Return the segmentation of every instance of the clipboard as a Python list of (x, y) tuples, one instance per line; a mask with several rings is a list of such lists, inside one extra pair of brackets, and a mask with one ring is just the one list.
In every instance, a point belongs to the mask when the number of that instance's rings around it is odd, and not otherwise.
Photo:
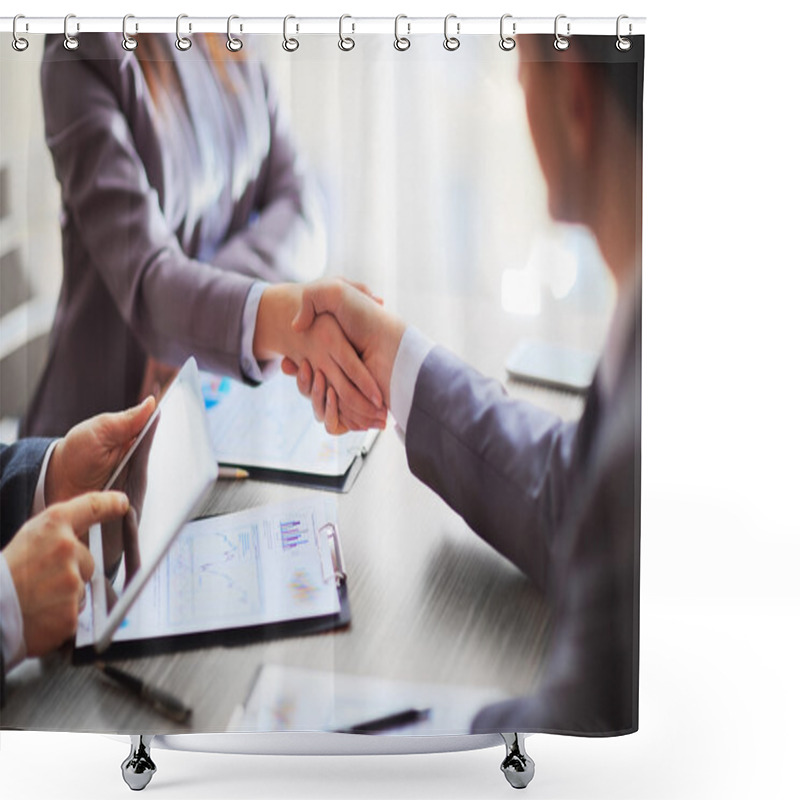
[(299, 394), (293, 379), (276, 371), (257, 386), (250, 386), (210, 373), (201, 373), (201, 383), (214, 454), (221, 466), (246, 468), (252, 478), (344, 493), (352, 487), (378, 435), (378, 430), (346, 433), (340, 436), (332, 436), (325, 431), (323, 424), (315, 420), (311, 403)]
[(219, 461), (221, 467), (240, 467), (247, 470), (250, 478), (342, 493), (349, 492), (364, 465), (365, 460), (378, 436), (379, 430), (363, 431), (363, 440), (359, 447), (352, 449), (349, 464), (343, 473), (329, 475), (277, 467), (262, 467), (243, 462)]
[[(257, 539), (245, 541), (244, 532), (258, 517), (272, 525), (282, 516), (292, 520), (298, 516), (297, 510), (312, 507), (316, 518), (331, 507), (320, 498), (245, 510), (195, 521), (184, 528), (153, 579), (161, 585), (148, 586), (132, 610), (134, 628), (138, 627), (135, 638), (118, 638), (120, 630), (101, 656), (90, 643), (75, 647), (72, 658), (73, 664), (86, 664), (99, 659), (133, 658), (214, 646), (235, 646), (290, 637), (317, 634), (347, 627), (351, 619), (346, 572), (337, 523), (331, 520), (314, 526), (313, 548), (310, 537), (280, 523), (277, 530), (259, 530)], [(141, 621), (154, 596), (170, 604), (169, 593), (184, 584), (180, 564), (186, 560), (186, 552), (199, 542), (197, 550), (207, 552), (208, 539), (223, 535), (233, 538), (231, 532), (239, 532), (239, 544), (249, 552), (241, 554), (243, 559), (252, 559), (251, 570), (261, 570), (265, 581), (273, 581), (286, 565), (272, 565), (272, 570), (265, 569), (265, 559), (276, 556), (275, 551), (269, 551), (262, 557), (258, 550), (264, 547), (264, 537), (274, 539), (279, 547), (277, 558), (290, 562), (297, 542), (307, 547), (302, 565), (318, 564), (317, 576), (304, 573), (302, 580), (306, 583), (292, 588), (301, 603), (307, 600), (315, 581), (325, 594), (320, 606), (329, 605), (335, 593), (337, 608), (325, 607), (322, 613), (311, 613), (286, 619), (267, 618), (257, 621), (245, 619), (242, 624), (220, 624), (220, 620), (201, 623), (199, 619), (164, 633), (162, 615), (172, 613), (162, 606), (157, 615), (160, 621), (150, 624)], [(220, 596), (204, 596), (199, 604), (208, 608), (221, 604)], [(87, 603), (79, 621), (79, 628), (91, 624), (90, 615), (91, 603)], [(200, 590), (207, 589), (201, 576), (195, 574), (191, 576), (192, 586)], [(135, 610), (140, 602), (145, 603), (145, 609), (139, 608), (138, 623)], [(271, 584), (274, 592), (283, 592), (282, 587)], [(262, 598), (272, 611), (276, 604)], [(203, 565), (196, 561), (193, 566), (202, 570)]]

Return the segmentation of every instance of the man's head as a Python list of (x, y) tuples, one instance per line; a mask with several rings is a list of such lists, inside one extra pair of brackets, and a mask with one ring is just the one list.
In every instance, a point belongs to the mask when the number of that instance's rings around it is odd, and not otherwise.
[(616, 50), (611, 37), (575, 37), (565, 52), (553, 48), (553, 36), (518, 36), (520, 83), (524, 92), (529, 126), (547, 187), (550, 212), (555, 220), (585, 224), (594, 232), (610, 267), (618, 281), (635, 257), (635, 228), (638, 218), (638, 187), (641, 160), (639, 99), (637, 63)]

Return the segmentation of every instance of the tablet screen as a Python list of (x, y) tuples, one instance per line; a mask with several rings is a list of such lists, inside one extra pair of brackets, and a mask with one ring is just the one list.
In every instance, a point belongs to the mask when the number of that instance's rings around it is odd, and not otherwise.
[[(179, 373), (126, 457), (115, 472), (108, 487), (125, 492), (131, 502), (125, 518), (102, 525), (101, 546), (102, 581), (93, 581), (93, 589), (101, 582), (105, 595), (105, 612), (95, 604), (95, 636), (100, 647), (111, 636), (149, 576), (157, 566), (182, 526), (190, 517), (216, 478), (217, 468), (210, 442), (196, 365), (192, 358)], [(95, 538), (92, 555), (98, 563), (97, 542)]]

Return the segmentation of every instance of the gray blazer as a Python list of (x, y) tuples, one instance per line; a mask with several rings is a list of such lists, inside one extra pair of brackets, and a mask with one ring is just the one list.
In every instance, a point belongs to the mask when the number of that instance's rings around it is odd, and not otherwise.
[(630, 733), (638, 728), (638, 614), (641, 390), (640, 307), (638, 303), (625, 345), (622, 370), (610, 396), (602, 400), (595, 379), (581, 421), (569, 424), (524, 402), (509, 399), (500, 385), (479, 375), (443, 349), (435, 348), (425, 360), (418, 378), (406, 433), (407, 458), (411, 470), (463, 516), (470, 527), (522, 569), (551, 600), (555, 611), (553, 637), (541, 685), (535, 694), (484, 708), (473, 721), (473, 732), (550, 732), (595, 735)]
[(260, 61), (226, 54), (222, 77), (197, 36), (191, 51), (177, 52), (172, 36), (159, 36), (164, 59), (173, 59), (181, 81), (160, 102), (151, 95), (137, 56), (122, 49), (119, 34), (88, 34), (75, 52), (66, 52), (60, 36), (47, 37), (41, 75), (46, 135), (62, 195), (63, 280), (44, 374), (23, 425), (23, 435), (60, 435), (80, 421), (99, 412), (124, 409), (136, 402), (148, 356), (177, 365), (193, 354), (202, 367), (241, 378), (241, 320), (246, 297), (255, 278), (270, 281), (293, 278), (293, 258), (302, 239), (320, 233), (313, 229), (311, 188), (298, 165), (298, 158)]

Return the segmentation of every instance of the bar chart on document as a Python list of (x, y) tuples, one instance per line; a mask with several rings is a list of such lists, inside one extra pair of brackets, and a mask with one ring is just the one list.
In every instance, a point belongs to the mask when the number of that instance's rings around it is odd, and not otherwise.
[(194, 521), (186, 524), (115, 637), (115, 641), (196, 633), (217, 629), (244, 627), (335, 614), (340, 611), (341, 606), (334, 576), (333, 558), (326, 539), (322, 547), (318, 538), (320, 529), (334, 519), (330, 502), (317, 498), (259, 507), (227, 515)]

